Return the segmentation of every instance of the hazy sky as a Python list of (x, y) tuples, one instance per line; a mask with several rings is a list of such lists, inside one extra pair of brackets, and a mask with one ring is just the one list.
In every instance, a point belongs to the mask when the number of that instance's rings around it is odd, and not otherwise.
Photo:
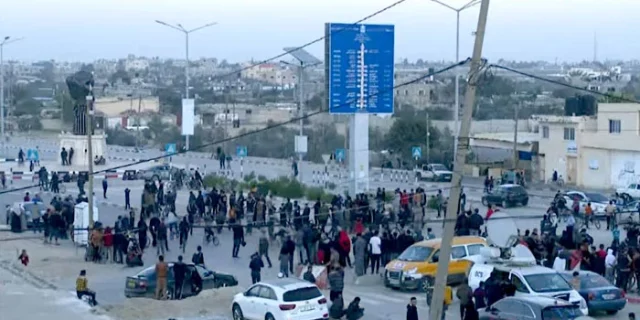
[[(96, 1), (75, 0), (24, 0), (20, 1), (5, 1), (0, 10), (0, 34), (26, 38), (5, 47), (5, 58), (27, 60), (51, 59), (88, 61), (93, 59), (123, 57), (130, 53), (143, 56), (184, 57), (184, 37), (181, 33), (154, 23), (155, 19), (183, 24), (188, 30), (215, 20), (219, 25), (196, 32), (191, 38), (191, 57), (216, 57), (236, 61), (251, 59), (264, 59), (282, 52), (283, 47), (300, 45), (323, 35), (325, 21), (351, 23), (394, 2), (394, 0), (324, 0), (320, 1), (266, 0), (117, 0)], [(483, 55), (493, 61), (500, 58), (520, 60), (576, 60), (592, 59), (594, 31), (598, 35), (598, 59), (640, 59), (640, 43), (637, 39), (639, 0), (492, 0)], [(387, 23), (396, 25), (396, 58), (451, 60), (455, 57), (455, 13), (428, 0), (408, 0), (402, 4), (370, 20), (371, 23)], [(475, 29), (479, 10), (477, 6), (461, 13), (461, 57), (470, 56), (473, 39), (471, 32)], [(323, 42), (308, 47), (310, 52), (322, 58)], [(466, 4), (464, 0), (442, 0), (456, 7)]]

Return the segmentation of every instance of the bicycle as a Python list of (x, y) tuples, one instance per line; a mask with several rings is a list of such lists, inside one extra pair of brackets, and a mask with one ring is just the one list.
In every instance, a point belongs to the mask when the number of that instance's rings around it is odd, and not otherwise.
[(590, 224), (591, 223), (594, 226), (599, 230), (601, 229), (601, 226), (600, 219), (596, 218), (593, 214), (586, 218)]
[(219, 246), (220, 242), (219, 238), (218, 238), (214, 232), (212, 227), (205, 227), (205, 230), (203, 238), (203, 244), (207, 245), (211, 243), (215, 246)]

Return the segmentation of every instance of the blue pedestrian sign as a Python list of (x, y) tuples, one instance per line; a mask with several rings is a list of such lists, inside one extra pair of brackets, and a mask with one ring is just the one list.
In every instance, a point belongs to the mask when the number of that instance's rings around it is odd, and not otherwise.
[(415, 146), (413, 147), (412, 148), (412, 157), (417, 160), (418, 159), (420, 159), (422, 155), (422, 152), (421, 147)]
[(236, 149), (236, 153), (237, 157), (242, 158), (246, 157), (248, 155), (247, 148), (246, 146), (237, 146)]
[(27, 152), (27, 159), (31, 161), (39, 161), (39, 154), (38, 150), (34, 149), (28, 149)]
[(171, 154), (176, 153), (177, 147), (176, 149), (176, 144), (172, 143), (169, 143), (165, 145), (165, 151), (167, 154)]
[(338, 162), (343, 162), (345, 158), (345, 149), (336, 149), (335, 153), (335, 157)]
[(387, 25), (325, 23), (325, 79), (328, 79), (328, 103), (331, 114), (352, 114), (358, 112), (393, 114), (394, 101), (394, 25)]

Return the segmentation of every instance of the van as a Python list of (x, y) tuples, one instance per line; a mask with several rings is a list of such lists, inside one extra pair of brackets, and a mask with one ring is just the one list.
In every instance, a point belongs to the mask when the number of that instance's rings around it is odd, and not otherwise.
[[(428, 288), (434, 285), (434, 281), (437, 270), (439, 258), (441, 239), (435, 239), (422, 241), (414, 244), (405, 250), (395, 259), (390, 262), (385, 266), (384, 279), (385, 286), (395, 288), (407, 290), (419, 290), (424, 291)], [(454, 237), (452, 242), (451, 261), (449, 262), (447, 284), (452, 284), (461, 283), (465, 278), (472, 262), (464, 258), (471, 256), (479, 255), (482, 247), (488, 246), (486, 239), (476, 236), (462, 236), (458, 237)]]

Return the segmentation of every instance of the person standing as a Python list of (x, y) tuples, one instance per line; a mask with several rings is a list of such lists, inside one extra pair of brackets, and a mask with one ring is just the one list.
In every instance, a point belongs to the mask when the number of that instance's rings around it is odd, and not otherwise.
[(343, 293), (344, 287), (344, 271), (339, 264), (335, 264), (331, 266), (331, 270), (328, 275), (328, 280), (330, 291), (330, 300), (333, 301), (337, 297)]
[(187, 221), (187, 217), (183, 217), (182, 221), (180, 222), (178, 226), (179, 234), (179, 242), (181, 249), (184, 255), (186, 247), (189, 234), (190, 226), (189, 222)]
[(468, 279), (465, 278), (462, 282), (462, 283), (458, 288), (456, 292), (456, 295), (460, 302), (460, 308), (459, 306), (460, 313), (460, 317), (461, 319), (465, 319), (465, 313), (467, 306), (471, 300), (472, 295), (472, 290), (468, 284)]
[(63, 167), (64, 166), (68, 164), (67, 159), (68, 159), (67, 156), (68, 155), (67, 152), (63, 146), (61, 153), (60, 154), (62, 162)]
[(174, 299), (178, 300), (182, 299), (182, 294), (185, 276), (187, 270), (186, 266), (183, 262), (183, 256), (179, 254), (178, 260), (173, 266), (174, 279), (175, 283), (174, 290), (174, 296), (173, 294)]
[(363, 276), (366, 272), (365, 268), (365, 264), (366, 248), (367, 245), (364, 239), (359, 232), (356, 237), (356, 240), (353, 247), (354, 253), (354, 258), (356, 281), (355, 279), (356, 284), (360, 283), (359, 282), (359, 277)]
[(107, 199), (107, 195), (108, 183), (106, 178), (105, 177), (102, 181), (103, 194), (103, 198), (106, 199)]
[(138, 237), (138, 239), (141, 251), (143, 252), (147, 245), (147, 232), (148, 228), (146, 223), (142, 217), (141, 217), (137, 225)]
[(269, 248), (269, 242), (267, 237), (266, 230), (261, 230), (261, 235), (259, 241), (259, 245), (258, 252), (261, 258), (262, 258), (262, 256), (266, 257), (266, 260), (268, 264), (268, 267), (271, 268), (272, 264), (268, 254)]
[(72, 165), (72, 161), (74, 153), (74, 149), (71, 147), (69, 150), (68, 154), (67, 165)]
[(255, 284), (261, 281), (261, 270), (264, 266), (259, 254), (255, 253), (256, 254), (252, 255), (249, 267), (251, 271), (252, 284)]
[(379, 274), (380, 258), (382, 253), (381, 248), (381, 243), (382, 243), (377, 230), (375, 230), (372, 237), (370, 239), (369, 244), (369, 248), (371, 264), (371, 273)]
[(127, 187), (124, 191), (125, 197), (125, 210), (127, 209), (131, 209), (130, 200), (130, 194), (131, 190)]
[(164, 260), (164, 256), (159, 254), (158, 261), (155, 266), (156, 280), (156, 288), (155, 295), (156, 299), (160, 300), (164, 300), (166, 298), (167, 286), (167, 278), (169, 270), (168, 264)]
[(289, 258), (288, 249), (285, 243), (283, 245), (280, 250), (279, 259), (280, 266), (279, 273), (284, 277), (288, 277), (289, 275)]
[(159, 226), (158, 224), (157, 233), (157, 254), (160, 255), (165, 255), (165, 249), (167, 253), (169, 251), (167, 239), (167, 231), (168, 233), (167, 227), (164, 221), (164, 219), (161, 219)]
[(410, 300), (409, 304), (407, 306), (406, 320), (418, 320), (417, 300), (416, 297), (411, 297)]

